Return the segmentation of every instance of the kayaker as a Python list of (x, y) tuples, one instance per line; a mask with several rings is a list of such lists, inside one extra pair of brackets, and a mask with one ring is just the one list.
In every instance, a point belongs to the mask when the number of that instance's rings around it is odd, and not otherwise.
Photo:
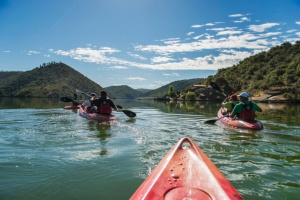
[(95, 98), (96, 100), (96, 94), (95, 93), (91, 93), (90, 96), (91, 96), (90, 99), (85, 101), (85, 102), (80, 106), (88, 112), (92, 112), (91, 109), (92, 108), (91, 103)]
[(92, 107), (96, 106), (97, 108), (97, 113), (100, 114), (108, 114), (110, 115), (112, 111), (112, 109), (117, 110), (119, 110), (118, 109), (112, 100), (107, 97), (107, 93), (104, 89), (102, 92), (101, 90), (101, 97), (92, 101), (91, 104)]
[[(232, 112), (234, 107), (239, 103), (238, 96), (236, 94), (232, 94), (226, 102), (222, 103), (222, 108), (226, 108), (227, 109), (227, 113), (226, 111), (225, 114), (230, 113)], [(223, 114), (224, 116), (224, 113)]]
[(255, 102), (249, 101), (249, 95), (247, 92), (243, 92), (237, 96), (240, 98), (240, 103), (237, 104), (230, 115), (230, 117), (234, 118), (236, 115), (239, 119), (249, 122), (255, 121), (255, 112), (262, 112), (262, 110)]
[(75, 107), (79, 105), (80, 105), (78, 98), (78, 96), (75, 92), (74, 95), (74, 96), (72, 100), (72, 106)]

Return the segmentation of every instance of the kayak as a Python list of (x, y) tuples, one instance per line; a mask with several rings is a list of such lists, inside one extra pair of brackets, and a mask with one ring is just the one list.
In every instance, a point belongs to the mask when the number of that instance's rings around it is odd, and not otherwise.
[(243, 198), (233, 186), (199, 147), (189, 138), (182, 138), (164, 157), (153, 171), (140, 186), (130, 198), (132, 200), (172, 199), (173, 200), (177, 199), (184, 200), (201, 199), (206, 200), (210, 199), (219, 200), (242, 200)]
[(80, 106), (79, 111), (79, 115), (85, 118), (90, 120), (103, 121), (112, 121), (116, 120), (116, 117), (114, 115), (110, 114), (111, 115), (102, 114), (92, 113), (88, 112)]
[(80, 107), (80, 105), (76, 106), (66, 106), (62, 109), (79, 109)]
[(260, 121), (256, 120), (253, 122), (248, 122), (238, 119), (233, 119), (229, 117), (224, 116), (222, 113), (225, 113), (223, 112), (227, 110), (226, 109), (220, 108), (217, 115), (221, 122), (226, 125), (229, 126), (244, 129), (260, 130), (263, 129), (263, 125)]

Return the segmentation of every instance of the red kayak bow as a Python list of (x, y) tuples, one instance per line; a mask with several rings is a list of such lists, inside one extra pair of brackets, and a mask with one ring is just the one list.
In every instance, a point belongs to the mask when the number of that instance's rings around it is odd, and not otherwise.
[(174, 200), (178, 199), (183, 200), (193, 200), (197, 199), (206, 200), (241, 200), (243, 199), (239, 193), (205, 154), (190, 138), (183, 138), (175, 145), (161, 161), (158, 165), (131, 197), (131, 200), (145, 200), (170, 199)]

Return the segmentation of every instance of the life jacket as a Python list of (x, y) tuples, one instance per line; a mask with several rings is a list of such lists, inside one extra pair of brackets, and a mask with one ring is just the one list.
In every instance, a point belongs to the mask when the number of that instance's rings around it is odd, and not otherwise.
[(111, 114), (112, 111), (109, 103), (108, 100), (100, 100), (100, 102), (97, 107), (98, 107), (98, 114)]
[(255, 120), (255, 113), (253, 109), (253, 105), (251, 101), (250, 100), (249, 105), (247, 105), (243, 104), (243, 108), (242, 112), (238, 114), (238, 118), (244, 121), (246, 121), (251, 122)]

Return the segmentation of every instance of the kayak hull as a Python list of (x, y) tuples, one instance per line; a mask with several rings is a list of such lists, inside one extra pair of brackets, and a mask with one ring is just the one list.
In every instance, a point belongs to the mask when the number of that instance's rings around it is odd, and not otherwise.
[(173, 147), (141, 185), (129, 199), (134, 200), (173, 199), (203, 199), (226, 200), (228, 199), (233, 200), (239, 200), (243, 199), (236, 189), (231, 184), (212, 162), (198, 146), (189, 138), (183, 138), (175, 145)]
[(79, 111), (79, 115), (89, 120), (102, 121), (112, 121), (116, 120), (116, 117), (113, 115), (108, 115), (93, 113), (88, 112), (80, 106)]
[(221, 113), (227, 110), (225, 109), (220, 108), (217, 115), (220, 120), (220, 122), (228, 126), (244, 129), (260, 130), (263, 129), (263, 124), (261, 122), (257, 120), (253, 122), (248, 122), (241, 120), (237, 119), (233, 119), (229, 117), (223, 117), (225, 116)]
[(62, 109), (70, 109), (75, 110), (80, 108), (80, 105), (76, 106), (66, 106)]

